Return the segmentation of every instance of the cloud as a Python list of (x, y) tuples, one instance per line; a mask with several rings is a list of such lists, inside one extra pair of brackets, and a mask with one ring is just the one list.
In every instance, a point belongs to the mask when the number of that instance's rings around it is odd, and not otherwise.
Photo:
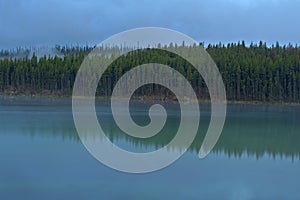
[(65, 44), (96, 44), (113, 34), (132, 28), (147, 26), (157, 26), (169, 28), (180, 31), (200, 41), (211, 42), (215, 43), (220, 41), (225, 42), (243, 40), (256, 42), (262, 40), (271, 43), (278, 41), (282, 43), (299, 43), (300, 28), (298, 25), (300, 1), (296, 0), (213, 0), (175, 0), (171, 1), (163, 0), (142, 0), (138, 1), (128, 0), (68, 0), (64, 1), (54, 0), (9, 0), (11, 1), (0, 0), (0, 48), (10, 48), (20, 46), (27, 46)]

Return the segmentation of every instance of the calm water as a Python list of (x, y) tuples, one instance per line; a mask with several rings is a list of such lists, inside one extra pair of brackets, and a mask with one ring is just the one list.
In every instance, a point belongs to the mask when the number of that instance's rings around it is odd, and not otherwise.
[[(172, 199), (300, 199), (300, 158), (300, 107), (296, 106), (262, 105), (229, 105), (227, 118), (224, 130), (219, 141), (209, 156), (202, 160), (198, 159), (197, 154), (209, 120), (209, 105), (205, 104), (201, 105), (201, 126), (197, 137), (189, 150), (176, 162), (164, 169), (149, 174), (129, 174), (116, 171), (105, 166), (93, 158), (83, 146), (78, 137), (73, 122), (70, 99), (10, 98), (0, 98), (0, 199)], [(117, 127), (112, 118), (108, 103), (102, 100), (96, 104), (99, 120), (109, 138), (122, 148), (138, 152), (151, 151), (167, 143), (173, 137), (172, 132), (176, 131), (179, 120), (179, 112), (177, 104), (166, 104), (169, 116), (167, 123), (161, 133), (154, 139), (135, 139), (125, 135)], [(149, 121), (146, 115), (146, 110), (149, 105), (135, 102), (131, 106), (132, 117), (140, 125), (146, 125)]]

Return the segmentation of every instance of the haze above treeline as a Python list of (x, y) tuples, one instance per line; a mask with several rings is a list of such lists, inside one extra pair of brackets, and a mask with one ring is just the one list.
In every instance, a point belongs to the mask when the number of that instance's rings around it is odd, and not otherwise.
[[(13, 48), (2, 48), (2, 50), (0, 46), (0, 59), (7, 58), (24, 58), (26, 57), (31, 58), (34, 54), (39, 58), (45, 56), (55, 57), (54, 56), (62, 57), (66, 55), (71, 51), (74, 51), (79, 50), (85, 48), (91, 50), (97, 46), (98, 45), (90, 45), (86, 43), (85, 45), (74, 44), (56, 45), (48, 45), (26, 46), (20, 46)], [(228, 42), (226, 43), (222, 42), (214, 43), (200, 42), (196, 45), (200, 45), (204, 47), (205, 49), (212, 46), (224, 46), (226, 47), (230, 45), (237, 45), (241, 44), (247, 47), (263, 45), (269, 48), (271, 48), (275, 46), (286, 47), (291, 47), (298, 48), (299, 46), (298, 44), (290, 43), (281, 43), (277, 41), (276, 43), (268, 43), (263, 41), (255, 42), (247, 42), (243, 40), (242, 41), (232, 42)], [(179, 46), (182, 44), (178, 44)]]

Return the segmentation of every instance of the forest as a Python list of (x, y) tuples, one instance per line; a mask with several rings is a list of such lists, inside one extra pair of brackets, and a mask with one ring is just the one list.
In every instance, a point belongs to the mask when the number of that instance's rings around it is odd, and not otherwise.
[[(223, 79), (228, 100), (235, 101), (283, 102), (300, 103), (300, 48), (296, 45), (281, 45), (278, 43), (268, 46), (263, 42), (247, 45), (243, 42), (233, 43), (208, 45), (204, 48), (210, 55), (218, 67)], [(18, 55), (22, 52), (28, 52), (25, 56), (13, 56), (17, 50), (8, 51), (4, 50), (0, 51), (0, 94), (7, 95), (44, 95), (67, 96), (72, 95), (72, 90), (76, 75), (79, 68), (84, 59), (93, 48), (88, 46), (82, 47), (66, 47), (56, 46), (56, 50), (60, 52), (61, 56), (38, 56), (34, 53), (30, 56), (27, 49), (18, 49)], [(115, 60), (105, 72), (104, 76), (100, 80), (96, 95), (106, 97), (110, 96), (117, 81), (128, 70), (141, 64), (153, 62), (165, 64), (175, 69), (185, 76), (191, 84), (199, 99), (207, 100), (209, 97), (205, 83), (202, 78), (192, 65), (182, 58), (165, 51), (157, 50), (149, 50), (145, 49), (132, 52)], [(161, 96), (173, 98), (172, 93), (168, 93), (166, 88), (154, 84), (141, 87), (134, 95), (141, 96), (149, 95), (157, 96)], [(173, 45), (172, 48), (203, 48), (203, 43), (199, 43), (191, 47)]]

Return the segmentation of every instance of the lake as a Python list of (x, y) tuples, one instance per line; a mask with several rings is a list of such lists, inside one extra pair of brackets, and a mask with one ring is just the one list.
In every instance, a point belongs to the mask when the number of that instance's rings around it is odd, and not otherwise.
[[(71, 99), (63, 98), (1, 97), (0, 102), (0, 199), (133, 199), (300, 199), (300, 161), (300, 106), (272, 105), (229, 104), (227, 110), (227, 116), (224, 129), (218, 142), (210, 154), (200, 161), (197, 154), (209, 122), (210, 112), (209, 104), (200, 104), (201, 112), (201, 121), (199, 130), (194, 142), (181, 158), (166, 168), (154, 172), (143, 174), (131, 174), (117, 171), (104, 165), (94, 158), (85, 148), (79, 138), (74, 125), (72, 114)], [(110, 140), (120, 147), (131, 151), (140, 152), (152, 151), (165, 145), (175, 135), (171, 133), (177, 130), (180, 117), (179, 106), (175, 103), (165, 104), (169, 115), (166, 125), (156, 138), (138, 139), (127, 135), (118, 129), (112, 117), (109, 102), (104, 100), (98, 100), (95, 105), (100, 123)], [(131, 115), (138, 125), (146, 125), (150, 122), (146, 112), (151, 103), (133, 102), (131, 106)]]

